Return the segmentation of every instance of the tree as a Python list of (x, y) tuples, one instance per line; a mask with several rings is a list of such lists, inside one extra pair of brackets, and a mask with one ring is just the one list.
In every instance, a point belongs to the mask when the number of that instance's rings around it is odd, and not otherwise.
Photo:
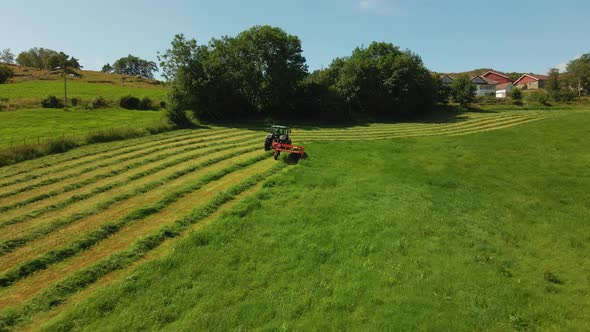
[(151, 61), (148, 61), (132, 55), (127, 55), (129, 56), (121, 58), (114, 63), (112, 67), (114, 73), (127, 75), (134, 76), (139, 76), (148, 79), (154, 79), (154, 72), (158, 72), (158, 68), (155, 62)]
[(404, 113), (426, 112), (435, 104), (437, 96), (436, 81), (424, 66), (420, 57), (409, 51), (402, 51), (392, 44), (374, 42), (367, 48), (356, 48), (350, 57), (344, 59), (342, 63), (337, 62), (338, 68), (331, 69), (338, 73), (336, 87), (347, 101), (351, 109), (362, 113), (378, 115), (398, 115)]
[(460, 104), (461, 106), (466, 107), (475, 100), (475, 96), (476, 88), (467, 75), (461, 75), (454, 79), (451, 85), (451, 95), (454, 101)]
[(109, 63), (105, 64), (102, 68), (101, 71), (105, 73), (112, 73), (114, 69), (113, 68), (110, 64), (111, 63)]
[(13, 54), (9, 48), (1, 51), (0, 52), (0, 62), (2, 62), (8, 64), (14, 64), (15, 58), (14, 54)]
[(577, 88), (581, 89), (587, 93), (590, 92), (590, 53), (583, 55), (577, 59), (570, 61), (567, 66), (567, 71), (572, 74), (577, 82)]
[(561, 88), (559, 78), (559, 70), (555, 68), (552, 68), (549, 72), (549, 73), (546, 85), (546, 90), (550, 93), (555, 93), (559, 92)]
[(13, 69), (7, 66), (3, 65), (1, 65), (0, 68), (0, 84), (6, 83), (8, 79), (14, 75), (14, 73)]
[(286, 114), (293, 110), (295, 97), (297, 93), (299, 84), (306, 76), (307, 70), (299, 38), (288, 34), (281, 29), (268, 26), (256, 26), (233, 37), (226, 37), (211, 40), (208, 45), (198, 45), (194, 39), (187, 40), (181, 35), (175, 36), (170, 49), (159, 56), (165, 77), (171, 81), (172, 91), (170, 96), (171, 104), (180, 109), (191, 109), (198, 118), (219, 119), (226, 119)]
[(522, 103), (523, 94), (521, 89), (514, 87), (509, 93), (511, 100), (512, 98), (513, 103), (518, 105)]
[(75, 69), (80, 69), (81, 67), (77, 58), (71, 57), (64, 53), (42, 48), (33, 48), (29, 50), (21, 52), (18, 56), (16, 60), (19, 65), (43, 69), (52, 70), (61, 66), (65, 62), (67, 62), (68, 67)]

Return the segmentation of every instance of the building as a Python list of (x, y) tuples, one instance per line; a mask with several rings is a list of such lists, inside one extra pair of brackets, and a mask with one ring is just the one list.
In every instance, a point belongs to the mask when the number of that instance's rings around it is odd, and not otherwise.
[(494, 81), (498, 83), (499, 84), (512, 83), (512, 80), (506, 76), (496, 72), (492, 71), (489, 71), (482, 75), (481, 76), (483, 77)]
[(441, 82), (445, 85), (447, 85), (452, 84), (453, 80), (449, 75), (443, 75), (440, 79)]
[(514, 85), (510, 82), (506, 82), (508, 83), (503, 83), (496, 85), (496, 98), (506, 98), (510, 92), (514, 87)]
[(493, 80), (485, 78), (486, 77), (480, 76), (476, 76), (471, 79), (471, 81), (476, 87), (476, 96), (496, 96), (496, 90), (497, 82)]
[(548, 76), (544, 75), (527, 74), (523, 74), (522, 76), (513, 83), (516, 87), (524, 90), (527, 89), (535, 90), (536, 89), (541, 89), (545, 88), (545, 86)]

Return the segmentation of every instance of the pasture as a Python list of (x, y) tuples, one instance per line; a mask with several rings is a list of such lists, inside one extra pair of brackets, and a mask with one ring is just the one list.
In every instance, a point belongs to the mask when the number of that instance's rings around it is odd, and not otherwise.
[(165, 123), (162, 111), (143, 111), (107, 108), (95, 110), (75, 110), (65, 111), (61, 109), (36, 109), (0, 112), (0, 149), (18, 145), (42, 143), (48, 140), (60, 138), (64, 136), (77, 138), (96, 131), (117, 128), (141, 128), (161, 126)]
[(589, 328), (589, 235), (585, 219), (590, 213), (588, 128), (590, 124), (589, 112), (523, 111), (460, 114), (444, 121), (369, 124), (343, 128), (294, 128), (293, 142), (305, 144), (309, 157), (292, 166), (284, 159), (277, 162), (262, 150), (264, 131), (221, 127), (178, 131), (112, 143), (91, 145), (0, 169), (0, 331), (27, 328), (51, 330), (142, 329), (389, 329), (498, 330), (552, 329), (584, 330)]

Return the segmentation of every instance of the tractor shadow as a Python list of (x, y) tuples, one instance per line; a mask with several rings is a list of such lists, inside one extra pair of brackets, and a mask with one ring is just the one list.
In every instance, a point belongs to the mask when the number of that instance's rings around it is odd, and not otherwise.
[(288, 154), (281, 158), (283, 162), (287, 164), (288, 165), (297, 165), (301, 159), (307, 159), (308, 157), (307, 153), (305, 153), (303, 157), (297, 154)]

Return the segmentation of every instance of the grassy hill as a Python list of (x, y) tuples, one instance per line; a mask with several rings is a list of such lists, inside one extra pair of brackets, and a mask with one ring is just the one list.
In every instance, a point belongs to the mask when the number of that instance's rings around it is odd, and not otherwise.
[(50, 331), (80, 329), (134, 330), (323, 329), (383, 330), (586, 330), (588, 326), (588, 235), (587, 228), (590, 149), (584, 141), (590, 120), (588, 111), (519, 111), (505, 112), (461, 113), (432, 122), (380, 123), (338, 128), (294, 128), (293, 142), (305, 144), (309, 158), (296, 162), (286, 156), (277, 163), (260, 148), (264, 132), (233, 128), (184, 130), (120, 142), (94, 145), (0, 169), (0, 330), (20, 327), (41, 328)]
[[(67, 77), (68, 94), (69, 98), (78, 98), (84, 100), (90, 100), (95, 97), (101, 96), (113, 102), (126, 95), (131, 95), (139, 97), (148, 97), (153, 99), (156, 103), (165, 99), (167, 89), (161, 82), (123, 75), (102, 73), (102, 72), (80, 70), (76, 72), (81, 76), (71, 76)], [(49, 95), (61, 97), (64, 93), (63, 78), (60, 72), (50, 71), (18, 66), (11, 66), (15, 72), (15, 76), (6, 84), (0, 84), (0, 101), (18, 108), (38, 107), (41, 100)]]

